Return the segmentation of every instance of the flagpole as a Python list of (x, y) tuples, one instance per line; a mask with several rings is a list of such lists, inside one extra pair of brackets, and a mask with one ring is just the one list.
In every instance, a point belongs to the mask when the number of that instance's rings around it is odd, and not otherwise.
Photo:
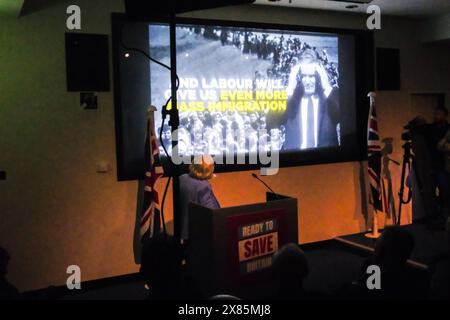
[(372, 232), (367, 233), (364, 235), (368, 238), (378, 238), (381, 234), (378, 229), (378, 222), (377, 211), (375, 208), (373, 214), (372, 228)]
[[(170, 119), (169, 124), (171, 127), (172, 136), (174, 136), (174, 132), (178, 131), (179, 121), (179, 114), (177, 106), (177, 71), (176, 48), (176, 18), (174, 14), (170, 20), (170, 51), (171, 83), (171, 100)], [(180, 195), (180, 189), (179, 178), (180, 170), (179, 165), (172, 165), (172, 171), (173, 213), (174, 234), (174, 238), (177, 243), (180, 243), (181, 237)], [(172, 156), (178, 157), (178, 142), (175, 138), (172, 142)]]
[[(375, 202), (373, 198), (372, 201), (368, 201), (373, 203), (373, 207), (372, 228), (372, 232), (368, 233), (365, 234), (366, 237), (375, 239), (379, 237), (380, 235), (378, 228), (378, 219), (377, 215), (378, 211), (375, 207)], [(369, 137), (370, 120), (372, 113), (372, 109), (375, 102), (376, 93), (374, 92), (369, 92), (367, 96), (368, 98), (369, 96), (370, 105), (368, 117), (368, 122), (367, 141)], [(371, 190), (369, 193), (369, 197), (371, 198), (373, 197), (372, 192)]]

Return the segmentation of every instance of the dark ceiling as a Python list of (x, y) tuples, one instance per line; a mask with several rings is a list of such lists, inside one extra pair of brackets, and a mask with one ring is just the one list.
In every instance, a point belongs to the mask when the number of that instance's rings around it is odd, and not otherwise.
[(24, 0), (24, 1), (21, 12), (20, 11), (20, 16), (24, 16), (33, 13), (42, 9), (45, 8), (49, 7), (58, 3), (70, 2), (66, 0)]

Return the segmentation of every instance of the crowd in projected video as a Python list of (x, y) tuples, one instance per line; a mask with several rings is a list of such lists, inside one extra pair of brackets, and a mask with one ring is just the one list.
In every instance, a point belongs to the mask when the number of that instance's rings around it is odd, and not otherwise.
[[(341, 130), (339, 94), (340, 81), (339, 77), (338, 36), (328, 34), (212, 26), (180, 25), (176, 27), (177, 72), (180, 80), (177, 95), (180, 123), (178, 134), (178, 153), (186, 155), (202, 154), (245, 153), (274, 150), (287, 151), (298, 151), (317, 148), (338, 147), (341, 142)], [(152, 23), (148, 28), (151, 57), (170, 65), (169, 26)], [(155, 106), (162, 106), (170, 96), (170, 73), (159, 65), (150, 63), (151, 101)], [(171, 128), (167, 125), (162, 128), (162, 139), (167, 151), (171, 153)], [(158, 112), (155, 121), (158, 127), (161, 117)]]

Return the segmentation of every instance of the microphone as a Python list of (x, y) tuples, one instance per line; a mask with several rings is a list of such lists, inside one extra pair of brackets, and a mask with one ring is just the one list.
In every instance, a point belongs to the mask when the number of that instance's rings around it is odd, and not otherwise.
[(273, 189), (266, 183), (261, 179), (254, 173), (251, 173), (252, 177), (258, 180), (268, 189), (278, 198), (280, 196), (276, 193), (275, 193)]

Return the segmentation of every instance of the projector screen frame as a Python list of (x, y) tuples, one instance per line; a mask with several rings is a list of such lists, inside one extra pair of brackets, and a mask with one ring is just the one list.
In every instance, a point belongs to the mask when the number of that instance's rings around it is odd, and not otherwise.
[[(337, 148), (320, 148), (310, 151), (280, 152), (280, 168), (286, 167), (347, 162), (362, 161), (367, 159), (367, 120), (369, 105), (367, 93), (374, 90), (374, 44), (373, 31), (365, 30), (282, 24), (264, 23), (183, 17), (174, 17), (176, 24), (190, 25), (194, 24), (275, 30), (321, 33), (337, 35), (353, 35), (355, 40), (355, 95), (356, 145), (348, 150), (341, 147), (338, 154), (331, 152)], [(144, 163), (131, 169), (127, 168), (123, 158), (124, 144), (122, 123), (123, 119), (120, 63), (124, 50), (121, 46), (120, 40), (122, 25), (129, 23), (139, 23), (148, 24), (155, 23), (170, 24), (172, 19), (165, 17), (142, 20), (130, 19), (125, 14), (117, 13), (112, 13), (111, 20), (112, 25), (114, 96), (115, 122), (116, 145), (117, 177), (118, 181), (131, 180), (136, 180), (144, 177)], [(216, 172), (226, 172), (256, 170), (261, 168), (261, 164), (248, 164), (248, 153), (246, 159), (246, 164), (216, 164)], [(164, 160), (162, 157), (166, 176), (170, 176), (170, 166), (164, 164)], [(187, 172), (188, 165), (181, 165), (178, 172)], [(159, 113), (161, 106), (156, 106)], [(145, 51), (149, 48), (140, 48)]]

